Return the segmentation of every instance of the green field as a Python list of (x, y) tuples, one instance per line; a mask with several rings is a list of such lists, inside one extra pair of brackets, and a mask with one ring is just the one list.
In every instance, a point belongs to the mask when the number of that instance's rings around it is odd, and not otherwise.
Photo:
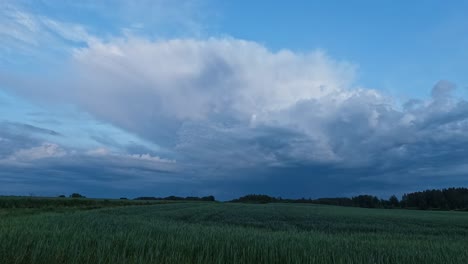
[(153, 203), (149, 205), (132, 206), (131, 202), (125, 206), (93, 209), (80, 207), (6, 208), (0, 209), (0, 263), (159, 263), (355, 263), (468, 263), (468, 212), (449, 212), (352, 208), (316, 205), (286, 204), (239, 204), (208, 202)]

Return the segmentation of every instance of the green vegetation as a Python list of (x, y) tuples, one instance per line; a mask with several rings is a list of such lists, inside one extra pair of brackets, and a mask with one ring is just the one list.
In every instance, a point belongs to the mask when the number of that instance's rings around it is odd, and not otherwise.
[(370, 195), (360, 195), (350, 198), (344, 197), (332, 198), (304, 199), (306, 198), (296, 199), (284, 199), (280, 197), (276, 198), (265, 195), (250, 194), (233, 200), (230, 202), (243, 203), (303, 203), (320, 204), (369, 208), (381, 208), (392, 209), (396, 208), (419, 209), (425, 210), (429, 209), (434, 210), (468, 210), (468, 188), (449, 188), (438, 190), (436, 189), (410, 193), (403, 195), (400, 202), (394, 194), (387, 200)]
[(171, 196), (170, 196), (162, 198), (163, 197), (138, 197), (134, 199), (137, 200), (159, 200), (178, 201), (215, 201), (215, 197), (214, 196), (196, 197), (191, 196), (185, 197)]
[[(86, 198), (86, 197), (78, 193), (74, 193), (69, 196), (71, 198)], [(63, 196), (60, 197), (63, 198)]]
[[(41, 209), (9, 208), (0, 210), (0, 258), (3, 263), (116, 263), (319, 263), (466, 263), (468, 255), (468, 213), (462, 212), (370, 209), (307, 204), (283, 204), (279, 203), (259, 204), (202, 202), (177, 202), (157, 201), (150, 205), (104, 208), (93, 210), (61, 210), (53, 211)], [(81, 199), (56, 198), (55, 200), (83, 200)], [(133, 202), (116, 200), (108, 202)]]
[(148, 205), (154, 203), (149, 201), (132, 201), (128, 200), (100, 199), (72, 198), (65, 198), (61, 196), (58, 198), (34, 197), (8, 196), (0, 197), (0, 209), (16, 209), (20, 208), (39, 209), (46, 209), (53, 210), (61, 208), (82, 209), (94, 209), (106, 207), (111, 207), (135, 205)]

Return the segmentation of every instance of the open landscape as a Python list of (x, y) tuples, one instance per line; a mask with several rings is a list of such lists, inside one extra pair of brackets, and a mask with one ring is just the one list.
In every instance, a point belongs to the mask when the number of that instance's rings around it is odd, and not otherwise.
[(0, 264), (418, 264), (468, 264), (468, 0), (392, 1), (352, 0), (47, 0), (0, 0)]
[[(92, 207), (80, 206), (80, 200), (93, 204), (93, 199), (79, 199), (74, 206), (37, 206), (29, 208), (0, 208), (0, 258), (3, 263), (147, 263), (465, 263), (468, 256), (468, 213), (464, 212), (391, 209), (372, 209), (309, 204), (247, 204), (214, 202), (160, 201), (147, 202), (111, 200), (100, 200)], [(47, 203), (51, 199), (35, 198), (16, 198), (24, 201), (35, 199)], [(54, 200), (73, 202), (71, 198), (50, 198)]]

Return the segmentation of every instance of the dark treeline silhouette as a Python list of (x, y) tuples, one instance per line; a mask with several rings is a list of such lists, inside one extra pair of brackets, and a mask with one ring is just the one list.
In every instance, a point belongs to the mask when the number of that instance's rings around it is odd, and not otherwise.
[(328, 198), (308, 199), (304, 198), (298, 199), (284, 199), (280, 197), (277, 198), (266, 195), (251, 194), (233, 200), (230, 202), (253, 203), (272, 203), (276, 202), (291, 203), (309, 203), (329, 205), (346, 206), (351, 206), (371, 208), (386, 208), (399, 207), (398, 197), (393, 196), (388, 200), (382, 200), (375, 196), (367, 195), (360, 195), (355, 197), (349, 198), (344, 197), (334, 198)]
[(255, 194), (248, 195), (235, 199), (229, 202), (248, 203), (273, 203), (277, 202), (288, 203), (308, 203), (329, 205), (346, 206), (369, 208), (396, 208), (444, 210), (468, 210), (468, 188), (447, 188), (449, 189), (435, 190), (428, 190), (420, 192), (415, 192), (402, 195), (401, 201), (393, 194), (388, 200), (379, 198), (371, 195), (361, 195), (350, 198), (345, 197), (335, 198), (328, 198), (308, 199), (304, 198), (298, 199), (284, 199), (280, 197), (271, 197), (267, 195)]
[(78, 193), (71, 193), (68, 197), (62, 194), (56, 197), (24, 196), (0, 196), (0, 209), (11, 208), (54, 208), (71, 207), (81, 209), (94, 209), (99, 208), (121, 206), (146, 205), (167, 203), (171, 201), (205, 201), (210, 202), (215, 201), (215, 196), (195, 197), (183, 197), (171, 196), (163, 198), (151, 197), (139, 197), (132, 200), (125, 197), (122, 197), (118, 199), (110, 199), (86, 198), (85, 196)]
[(88, 209), (94, 209), (107, 207), (128, 206), (145, 205), (149, 205), (153, 203), (149, 201), (139, 201), (108, 199), (92, 199), (84, 198), (80, 199), (72, 198), (60, 197), (56, 198), (52, 197), (35, 197), (13, 196), (0, 196), (0, 208), (3, 209), (34, 208), (65, 208)]
[(416, 192), (403, 195), (401, 205), (406, 208), (434, 209), (451, 210), (464, 210), (468, 209), (468, 188), (447, 188), (449, 189), (435, 190), (428, 190), (420, 192)]
[(271, 197), (267, 195), (255, 194), (251, 194), (233, 200), (230, 202), (249, 203), (266, 203), (279, 202), (284, 201), (280, 198), (277, 198)]
[(187, 197), (170, 196), (162, 198), (160, 197), (138, 197), (133, 200), (158, 200), (177, 201), (215, 201), (215, 197), (214, 196), (194, 197), (189, 196)]
[[(73, 198), (86, 198), (86, 197), (78, 193), (73, 193), (68, 197)], [(62, 198), (65, 197), (63, 196), (65, 195), (62, 195), (58, 197)]]

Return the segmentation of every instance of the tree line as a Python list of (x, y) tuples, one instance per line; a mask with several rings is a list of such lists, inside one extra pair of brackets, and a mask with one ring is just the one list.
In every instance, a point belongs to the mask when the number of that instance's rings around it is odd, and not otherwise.
[(210, 196), (199, 197), (195, 197), (191, 196), (185, 197), (172, 196), (164, 197), (138, 197), (133, 200), (157, 200), (176, 201), (215, 201), (215, 197), (210, 195)]
[[(211, 196), (197, 197), (192, 196), (182, 197), (177, 196), (159, 197), (146, 196), (134, 198), (133, 200), (154, 200), (175, 201), (216, 201), (214, 196), (210, 195)], [(68, 197), (71, 198), (85, 198), (87, 197), (78, 193), (73, 193)], [(60, 195), (57, 197), (62, 198), (66, 198), (66, 196), (64, 195)], [(127, 200), (129, 199), (125, 197), (121, 197), (120, 200)]]
[(230, 201), (230, 202), (247, 203), (308, 203), (330, 205), (358, 207), (369, 208), (396, 208), (419, 209), (425, 210), (429, 209), (434, 210), (468, 210), (468, 188), (448, 188), (444, 189), (434, 189), (404, 194), (399, 200), (394, 194), (387, 199), (381, 199), (376, 196), (370, 195), (360, 195), (349, 198), (347, 197), (308, 199), (304, 198), (298, 199), (286, 199), (279, 197), (273, 197), (261, 194), (250, 194)]

